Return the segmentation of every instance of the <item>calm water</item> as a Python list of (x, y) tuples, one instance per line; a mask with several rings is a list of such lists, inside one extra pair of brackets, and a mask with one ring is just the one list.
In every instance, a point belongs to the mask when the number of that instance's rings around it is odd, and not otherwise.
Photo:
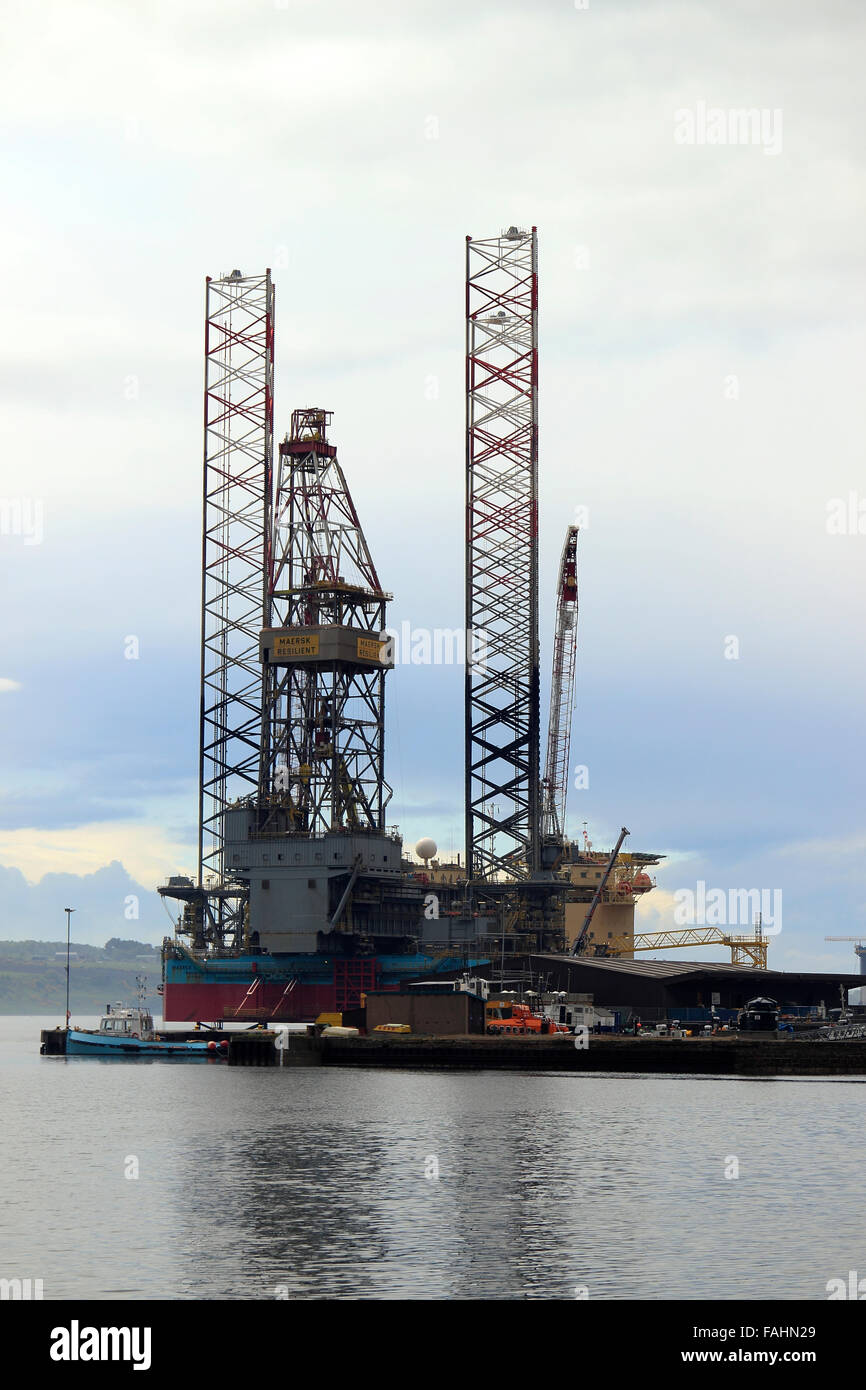
[[(866, 1269), (863, 1193), (863, 1082), (525, 1074), (236, 1069), (209, 1063), (40, 1058), (39, 1030), (57, 1019), (0, 1018), (0, 1277), (42, 1278), (47, 1298), (263, 1298), (287, 1287), (289, 1298), (574, 1299), (576, 1285), (598, 1298), (825, 1299), (827, 1279)], [(727, 1156), (739, 1159), (739, 1179), (723, 1176)], [(439, 1162), (439, 1181), (424, 1176), (432, 1155)], [(129, 1157), (138, 1159), (138, 1179), (123, 1176)]]

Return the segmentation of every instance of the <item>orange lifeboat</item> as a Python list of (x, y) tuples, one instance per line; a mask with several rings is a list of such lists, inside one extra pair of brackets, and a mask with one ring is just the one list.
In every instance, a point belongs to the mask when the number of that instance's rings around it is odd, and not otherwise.
[(499, 1006), (488, 1006), (487, 1015), (486, 1032), (493, 1035), (510, 1034), (536, 1034), (545, 1035), (561, 1032), (567, 1033), (571, 1031), (567, 1025), (554, 1022), (542, 1014), (536, 1014), (525, 1004), (515, 1003), (511, 1005)]

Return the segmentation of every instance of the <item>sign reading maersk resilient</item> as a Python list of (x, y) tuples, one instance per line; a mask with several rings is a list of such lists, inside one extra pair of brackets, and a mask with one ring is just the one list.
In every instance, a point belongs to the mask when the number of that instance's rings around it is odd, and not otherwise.
[(357, 642), (357, 657), (362, 660), (380, 661), (382, 657), (382, 644), (379, 639), (358, 637)]
[(319, 653), (319, 634), (311, 635), (293, 633), (274, 635), (273, 657), (276, 659), (298, 657), (316, 657)]

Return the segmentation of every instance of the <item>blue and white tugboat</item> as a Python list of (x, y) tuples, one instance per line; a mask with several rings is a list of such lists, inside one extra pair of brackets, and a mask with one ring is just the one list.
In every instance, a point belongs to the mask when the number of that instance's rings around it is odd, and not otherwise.
[(108, 1005), (105, 1014), (101, 1017), (98, 1029), (84, 1029), (67, 1026), (66, 1055), (117, 1056), (171, 1056), (226, 1057), (227, 1044), (214, 1041), (201, 1041), (174, 1039), (169, 1035), (156, 1033), (150, 1011), (145, 1007), (143, 985), (139, 982), (139, 1003), (132, 1008), (120, 1003)]

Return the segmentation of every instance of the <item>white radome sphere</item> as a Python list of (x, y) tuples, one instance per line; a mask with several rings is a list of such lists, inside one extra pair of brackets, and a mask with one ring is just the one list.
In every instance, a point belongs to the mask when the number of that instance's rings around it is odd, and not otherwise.
[(415, 851), (419, 858), (426, 861), (432, 858), (437, 853), (437, 847), (436, 843), (433, 839), (428, 837), (418, 841), (415, 847)]

